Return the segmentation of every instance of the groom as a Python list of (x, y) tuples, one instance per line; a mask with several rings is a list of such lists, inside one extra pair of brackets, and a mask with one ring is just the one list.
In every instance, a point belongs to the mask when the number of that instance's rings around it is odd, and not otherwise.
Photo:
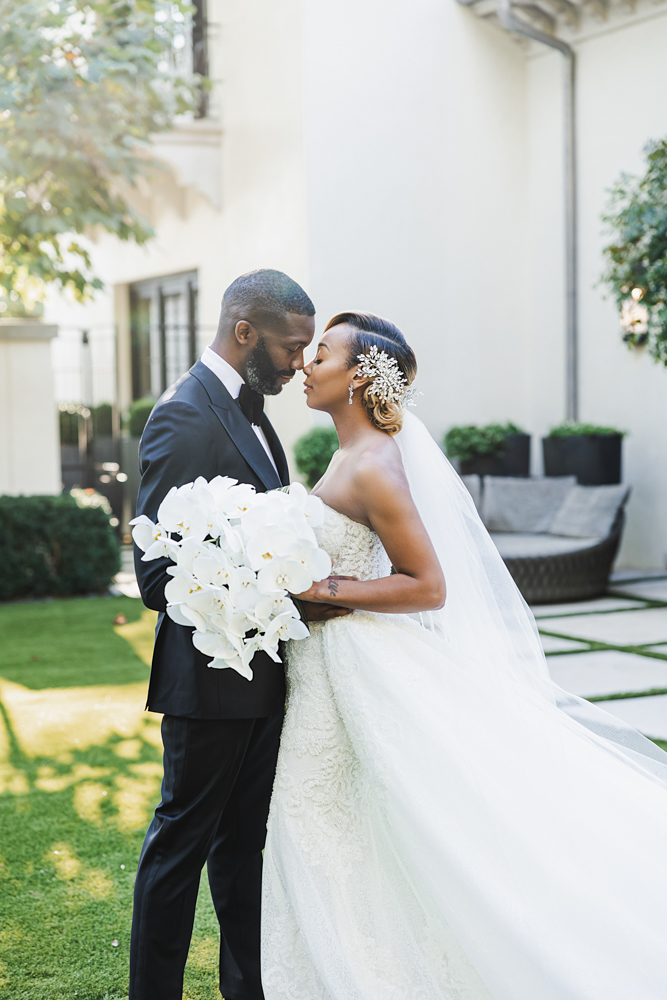
[[(209, 884), (220, 926), (220, 990), (226, 1000), (264, 1000), (260, 977), (260, 913), (262, 853), (283, 715), (285, 689), (283, 668), (261, 651), (252, 659), (253, 680), (249, 682), (232, 669), (209, 669), (209, 660), (192, 646), (191, 629), (175, 624), (165, 613), (166, 559), (144, 562), (135, 546), (135, 566), (144, 604), (159, 612), (147, 705), (149, 710), (163, 714), (164, 776), (161, 801), (145, 838), (136, 879), (130, 955), (130, 1000), (181, 1000), (184, 968), (190, 943), (201, 870), (207, 864)], [(287, 461), (276, 434), (263, 411), (264, 395), (276, 395), (304, 365), (304, 353), (314, 334), (314, 306), (304, 290), (286, 275), (275, 270), (258, 270), (237, 278), (224, 294), (217, 336), (200, 360), (159, 399), (146, 425), (140, 447), (141, 482), (136, 511), (157, 521), (157, 507), (170, 489), (196, 479), (229, 476), (262, 492), (289, 483)], [(347, 613), (324, 605), (309, 605), (308, 613), (320, 618)]]

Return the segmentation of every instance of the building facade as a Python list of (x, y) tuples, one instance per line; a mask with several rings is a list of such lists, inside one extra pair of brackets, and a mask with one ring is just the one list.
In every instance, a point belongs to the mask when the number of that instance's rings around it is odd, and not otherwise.
[[(238, 274), (257, 267), (281, 268), (303, 284), (317, 305), (319, 330), (332, 313), (352, 307), (378, 312), (399, 325), (419, 357), (420, 414), (437, 440), (451, 424), (512, 420), (533, 434), (533, 473), (541, 473), (540, 436), (566, 416), (566, 366), (563, 55), (502, 29), (493, 0), (467, 8), (453, 0), (337, 0), (209, 0), (207, 15), (208, 63), (213, 85), (205, 115), (156, 140), (156, 152), (168, 168), (133, 196), (158, 233), (147, 248), (122, 245), (106, 235), (93, 244), (94, 265), (107, 290), (85, 308), (53, 295), (46, 315), (63, 330), (54, 347), (57, 374), (69, 369), (78, 329), (114, 344), (114, 390), (121, 411), (143, 394), (155, 395), (192, 362), (214, 335), (223, 288)], [(640, 350), (629, 351), (622, 340), (616, 307), (599, 284), (605, 238), (600, 218), (610, 186), (622, 171), (640, 172), (646, 140), (667, 134), (667, 4), (641, 0), (633, 4), (538, 2), (529, 16), (574, 47), (577, 63), (576, 100), (579, 369), (579, 417), (625, 430), (624, 479), (633, 485), (621, 564), (664, 568), (667, 551), (667, 373)], [(268, 402), (269, 413), (287, 447), (319, 417), (309, 412), (297, 385)], [(58, 390), (61, 398), (77, 392), (73, 385)]]

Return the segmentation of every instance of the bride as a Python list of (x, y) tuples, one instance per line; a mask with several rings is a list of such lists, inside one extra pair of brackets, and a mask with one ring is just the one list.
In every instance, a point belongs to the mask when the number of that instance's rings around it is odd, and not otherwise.
[(355, 609), (351, 615), (312, 625), (310, 638), (287, 645), (288, 704), (270, 814), (264, 866), (262, 933), (263, 987), (267, 1000), (663, 1000), (667, 994), (667, 754), (600, 709), (560, 690), (550, 680), (533, 619), (489, 538), (463, 485), (417, 418), (403, 410), (417, 362), (397, 327), (370, 314), (348, 312), (332, 318), (306, 374), (308, 406), (331, 413), (342, 445), (314, 491), (327, 507), (318, 542), (332, 557), (334, 574), (300, 597)]

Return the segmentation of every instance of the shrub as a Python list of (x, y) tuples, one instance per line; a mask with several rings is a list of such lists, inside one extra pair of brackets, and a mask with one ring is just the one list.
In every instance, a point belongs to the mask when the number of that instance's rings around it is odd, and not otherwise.
[(640, 345), (648, 340), (648, 351), (657, 362), (667, 365), (667, 197), (667, 138), (648, 142), (645, 148), (646, 168), (642, 176), (622, 174), (611, 190), (608, 206), (601, 220), (609, 226), (612, 240), (603, 250), (607, 266), (601, 280), (611, 289), (620, 312), (626, 303), (631, 308), (641, 305), (647, 312), (638, 318), (641, 325), (638, 329), (623, 322), (626, 332), (624, 339), (630, 344)]
[(93, 438), (113, 436), (113, 409), (111, 403), (102, 403), (90, 410), (81, 404), (60, 403), (59, 410), (60, 444), (65, 445), (77, 445), (79, 440), (79, 414), (87, 418), (92, 416)]
[(454, 426), (445, 434), (443, 442), (447, 456), (451, 459), (455, 458), (465, 462), (470, 461), (480, 455), (495, 456), (502, 451), (505, 439), (508, 435), (526, 433), (514, 423), (509, 422), (505, 424), (491, 424), (480, 427), (476, 425)]
[(78, 445), (78, 415), (74, 406), (72, 406), (68, 409), (63, 406), (59, 411), (59, 427), (60, 441), (61, 445)]
[(156, 400), (150, 397), (144, 397), (133, 402), (129, 408), (127, 424), (131, 438), (139, 438), (142, 434), (147, 421), (155, 405)]
[(596, 436), (625, 435), (626, 432), (614, 428), (584, 423), (570, 420), (566, 420), (560, 424), (550, 429), (548, 436), (551, 437), (564, 438), (586, 436)]
[(21, 597), (62, 596), (105, 591), (120, 566), (119, 545), (109, 522), (108, 503), (93, 505), (95, 494), (86, 495), (86, 507), (70, 494), (59, 496), (0, 496), (0, 601)]
[(306, 479), (308, 487), (312, 489), (322, 476), (326, 470), (334, 453), (338, 448), (339, 444), (336, 432), (333, 428), (327, 428), (315, 427), (296, 441), (294, 448), (295, 462), (299, 471)]
[(97, 406), (92, 408), (93, 434), (95, 438), (104, 436), (109, 437), (113, 435), (112, 406), (110, 403), (102, 403)]

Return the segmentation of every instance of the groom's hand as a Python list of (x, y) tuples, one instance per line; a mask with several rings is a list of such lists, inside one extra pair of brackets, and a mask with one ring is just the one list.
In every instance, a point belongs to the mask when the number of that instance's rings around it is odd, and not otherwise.
[(310, 622), (323, 621), (338, 617), (342, 617), (350, 614), (352, 609), (342, 608), (334, 605), (305, 601), (300, 601), (305, 614), (306, 620)]

